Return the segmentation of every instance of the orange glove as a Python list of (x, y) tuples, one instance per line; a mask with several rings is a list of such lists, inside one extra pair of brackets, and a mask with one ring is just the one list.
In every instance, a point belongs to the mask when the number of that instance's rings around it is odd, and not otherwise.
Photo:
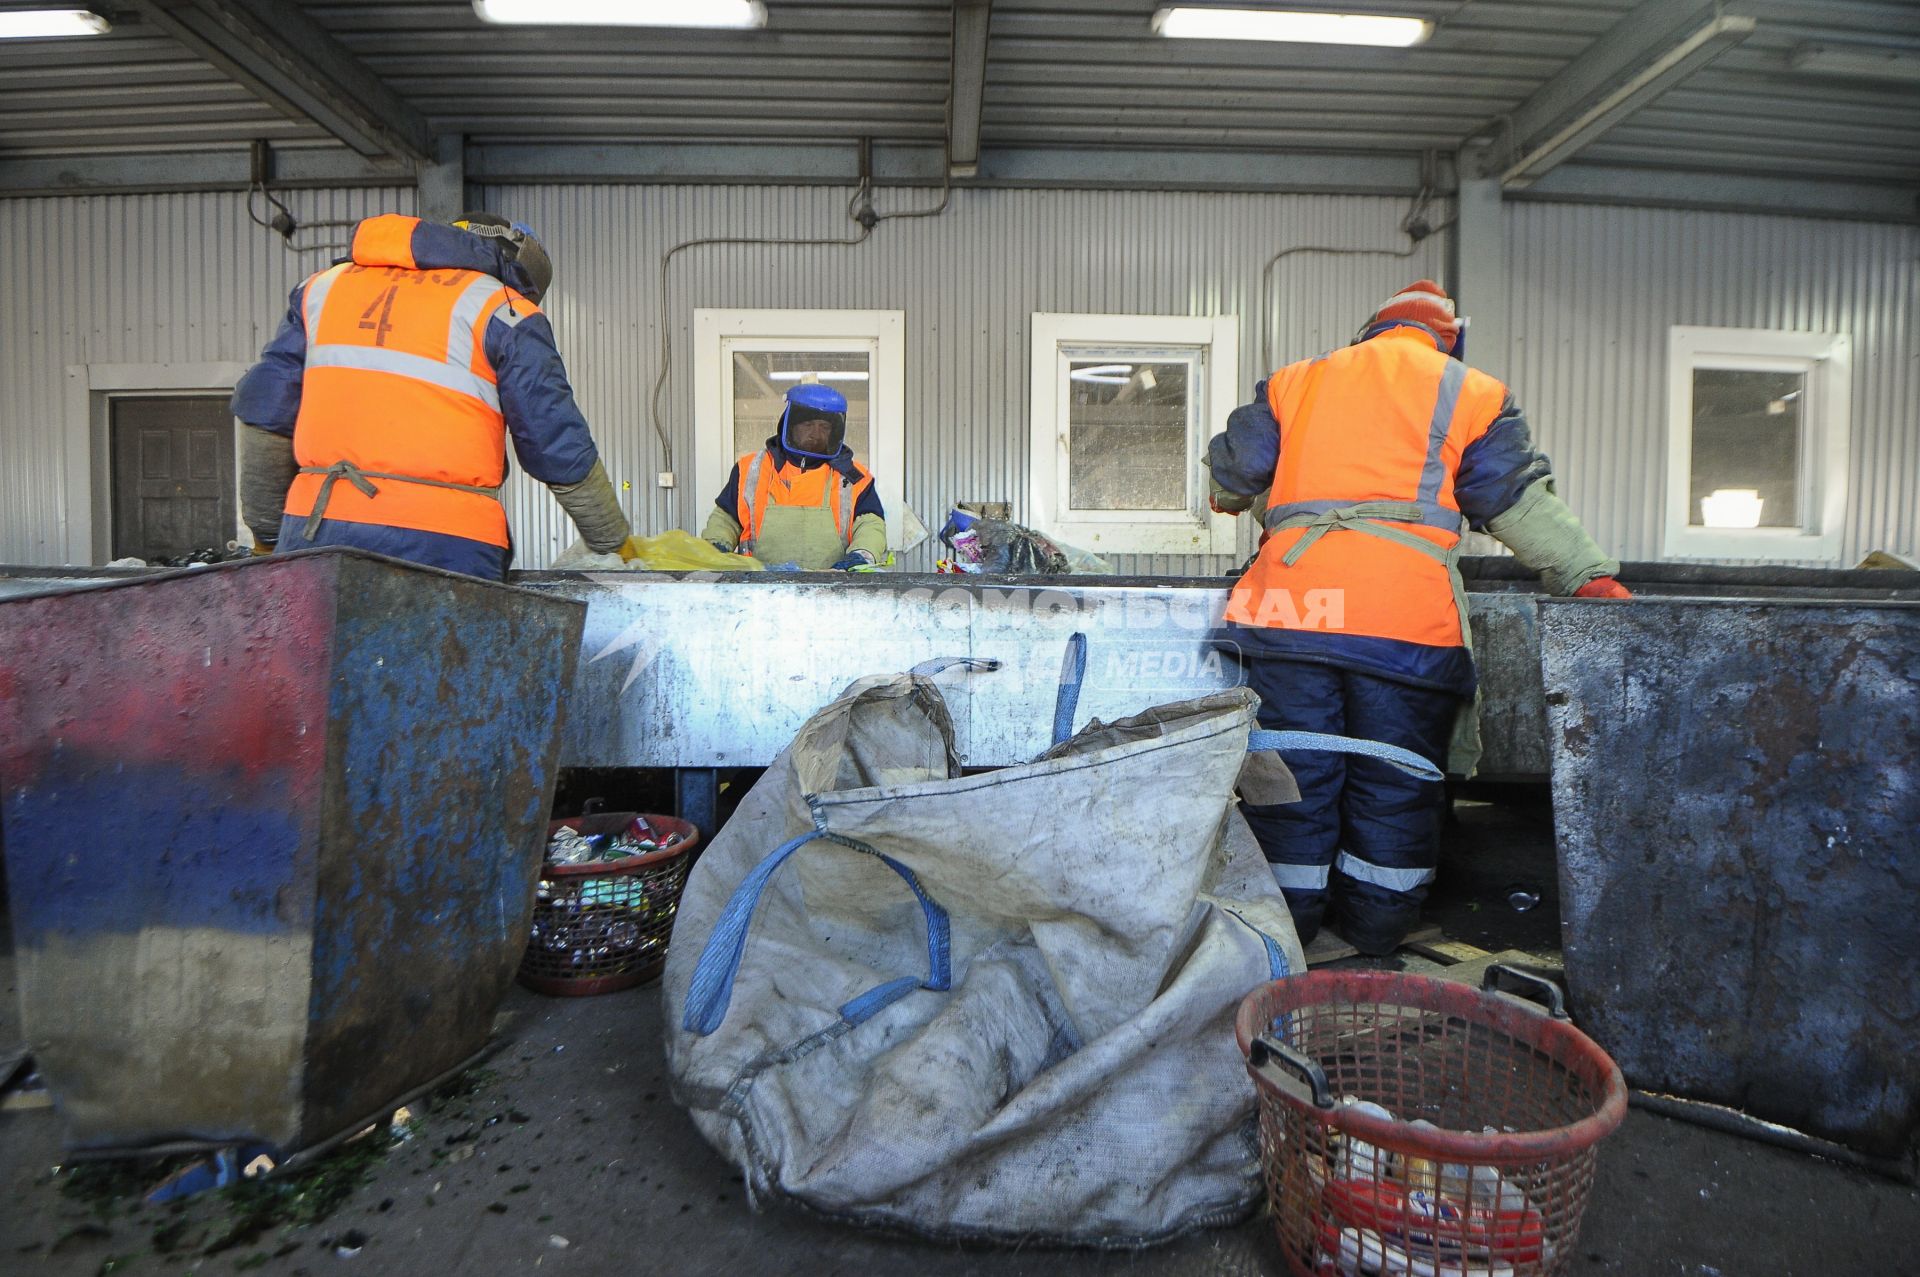
[(1604, 576), (1593, 579), (1575, 591), (1574, 597), (1585, 598), (1630, 599), (1633, 595), (1612, 576)]

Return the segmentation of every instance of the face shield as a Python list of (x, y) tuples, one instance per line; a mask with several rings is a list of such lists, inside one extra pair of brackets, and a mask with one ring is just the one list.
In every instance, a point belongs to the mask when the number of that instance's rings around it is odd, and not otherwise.
[(779, 436), (782, 448), (790, 454), (817, 460), (830, 460), (838, 455), (846, 440), (847, 403), (843, 395), (827, 386), (804, 384), (789, 389), (780, 423)]

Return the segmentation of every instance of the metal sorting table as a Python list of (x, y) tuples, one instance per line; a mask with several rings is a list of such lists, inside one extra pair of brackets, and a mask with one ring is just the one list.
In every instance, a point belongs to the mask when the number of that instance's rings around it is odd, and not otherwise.
[[(1205, 648), (1206, 634), (1224, 610), (1227, 578), (991, 577), (920, 574), (764, 574), (521, 572), (511, 583), (587, 602), (586, 627), (561, 755), (562, 765), (699, 769), (765, 765), (785, 746), (802, 722), (858, 676), (901, 671), (933, 658), (965, 656), (1002, 661), (993, 673), (942, 674), (964, 761), (981, 768), (1023, 762), (1045, 748), (1062, 654), (1069, 634), (1085, 631), (1091, 648), (1079, 715), (1111, 720), (1158, 703), (1214, 692), (1240, 681), (1236, 663)], [(1545, 780), (1552, 770), (1540, 669), (1538, 581), (1509, 558), (1464, 559), (1482, 689), (1483, 779)], [(1621, 576), (1638, 594), (1920, 601), (1920, 572), (1628, 564)], [(139, 576), (140, 569), (57, 569), (0, 567), (0, 595)]]

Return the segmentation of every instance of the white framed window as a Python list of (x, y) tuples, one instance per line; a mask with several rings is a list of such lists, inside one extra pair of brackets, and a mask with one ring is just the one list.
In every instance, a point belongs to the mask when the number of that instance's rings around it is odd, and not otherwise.
[(904, 311), (733, 309), (695, 309), (695, 428), (694, 473), (697, 500), (691, 503), (693, 530), (700, 529), (733, 464), (744, 454), (759, 450), (776, 431), (786, 392), (798, 383), (821, 383), (843, 392), (848, 402), (847, 440), (858, 460), (872, 472), (886, 513), (889, 546), (902, 549), (904, 456)]
[(1039, 530), (1096, 553), (1232, 554), (1237, 546), (1234, 519), (1209, 512), (1205, 451), (1215, 421), (1231, 409), (1238, 376), (1238, 316), (1190, 317), (1037, 313), (1032, 316), (1029, 521)]
[(1670, 331), (1668, 450), (1664, 550), (1668, 556), (1832, 561), (1840, 558), (1847, 498), (1850, 420), (1851, 342), (1844, 334), (1676, 326)]

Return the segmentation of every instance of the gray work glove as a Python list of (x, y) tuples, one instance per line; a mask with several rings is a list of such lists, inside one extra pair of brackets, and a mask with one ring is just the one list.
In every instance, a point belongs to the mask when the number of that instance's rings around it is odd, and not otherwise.
[(298, 470), (291, 438), (259, 427), (249, 425), (240, 432), (240, 477), (242, 520), (251, 532), (257, 548), (270, 551), (277, 543), (288, 490)]
[(608, 475), (600, 461), (596, 461), (586, 477), (576, 484), (548, 486), (579, 531), (588, 548), (597, 554), (617, 553), (632, 534), (629, 522), (620, 506)]

